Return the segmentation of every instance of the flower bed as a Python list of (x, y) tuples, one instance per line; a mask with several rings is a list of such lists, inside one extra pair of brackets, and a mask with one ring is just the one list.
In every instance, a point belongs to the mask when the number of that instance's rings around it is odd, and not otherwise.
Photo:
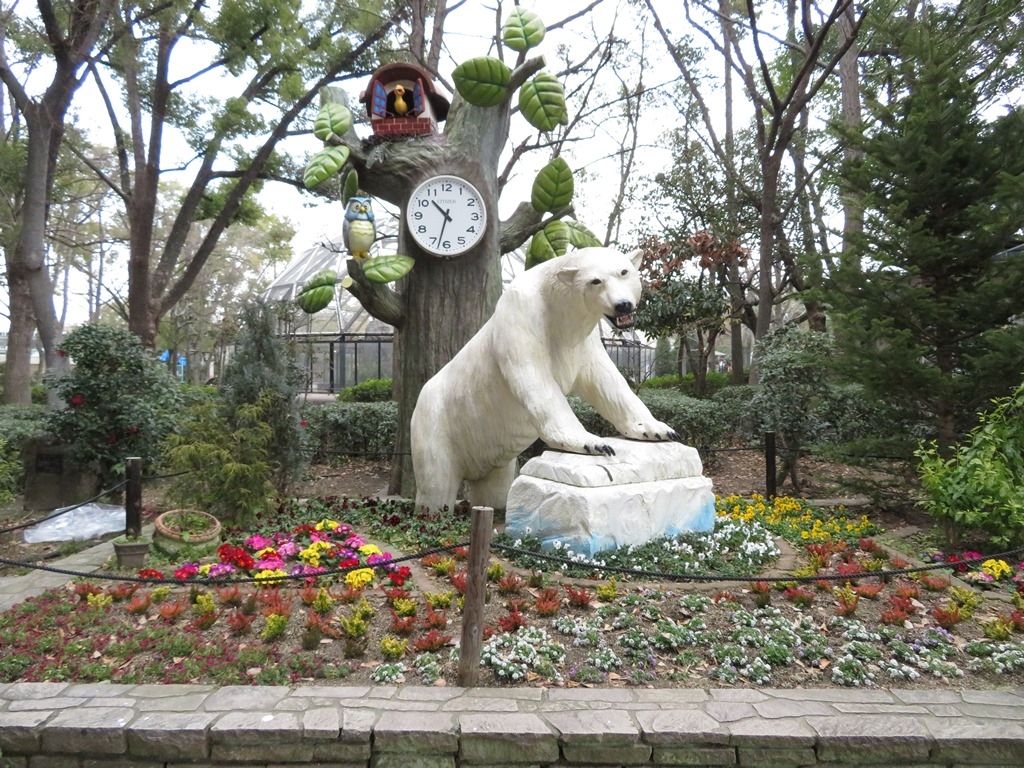
[[(733, 580), (700, 593), (687, 584), (631, 584), (629, 571), (599, 582), (564, 582), (561, 567), (518, 571), (494, 560), (487, 570), (483, 685), (770, 685), (774, 686), (947, 685), (975, 676), (986, 686), (1024, 683), (1024, 597), (1014, 606), (986, 600), (980, 592), (951, 586), (945, 571), (891, 579), (880, 574), (907, 565), (873, 543), (862, 520), (828, 518), (796, 501), (722, 499), (717, 530), (703, 542), (689, 537), (629, 551), (633, 565), (693, 574), (713, 562), (736, 570)], [(29, 601), (0, 617), (0, 681), (58, 680), (222, 684), (297, 684), (344, 679), (347, 683), (455, 683), (456, 641), (461, 631), (461, 597), (466, 588), (465, 549), (458, 547), (405, 564), (365, 540), (371, 529), (382, 540), (402, 540), (411, 551), (460, 540), (393, 504), (363, 505), (330, 501), (290, 506), (282, 511), (280, 530), (265, 520), (252, 531), (234, 531), (212, 559), (173, 565), (174, 585), (80, 583)], [(772, 529), (802, 545), (803, 565), (787, 580), (757, 580), (749, 553), (753, 542), (767, 542)], [(204, 584), (203, 577), (252, 578), (253, 584)], [(595, 563), (573, 563), (565, 568), (595, 573)], [(739, 556), (707, 555), (712, 546)]]

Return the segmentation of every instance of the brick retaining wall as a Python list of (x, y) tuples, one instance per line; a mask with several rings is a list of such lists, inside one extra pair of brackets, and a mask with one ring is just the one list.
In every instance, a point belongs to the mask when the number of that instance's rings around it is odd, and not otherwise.
[(156, 768), (160, 766), (194, 766), (362, 768), (419, 768), (565, 766), (772, 766), (901, 766), (1020, 768), (1024, 765), (1024, 692), (955, 690), (855, 690), (559, 688), (293, 687), (134, 686), (111, 684), (18, 683), (0, 686), (0, 768)]

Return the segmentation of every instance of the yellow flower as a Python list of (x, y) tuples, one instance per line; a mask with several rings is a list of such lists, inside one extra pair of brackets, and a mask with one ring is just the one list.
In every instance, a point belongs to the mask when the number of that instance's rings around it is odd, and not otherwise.
[(212, 564), (204, 564), (199, 567), (199, 572), (201, 575), (208, 576)]
[(981, 570), (993, 577), (993, 579), (998, 580), (1010, 575), (1012, 571), (1010, 567), (1004, 560), (988, 559), (982, 563)]
[(334, 520), (326, 518), (315, 524), (314, 528), (319, 531), (326, 530), (332, 531), (339, 527), (340, 523)]
[(362, 589), (373, 581), (373, 571), (368, 568), (362, 568), (348, 573), (345, 578), (346, 585), (354, 589)]
[(382, 554), (382, 551), (376, 545), (370, 544), (365, 544), (358, 548), (358, 552), (365, 557), (376, 554)]

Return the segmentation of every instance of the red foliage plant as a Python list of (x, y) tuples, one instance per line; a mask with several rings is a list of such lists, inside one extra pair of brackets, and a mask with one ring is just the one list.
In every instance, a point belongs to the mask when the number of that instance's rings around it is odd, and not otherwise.
[(149, 593), (144, 592), (133, 595), (126, 608), (127, 612), (131, 614), (143, 614), (149, 610), (151, 603), (151, 599)]
[(591, 593), (587, 591), (585, 587), (577, 589), (566, 583), (565, 587), (568, 597), (569, 605), (578, 608), (589, 608), (593, 597)]
[(112, 597), (114, 601), (120, 602), (126, 600), (132, 596), (138, 588), (140, 584), (127, 582), (121, 582), (107, 587), (107, 593)]
[(392, 611), (392, 616), (391, 631), (399, 635), (411, 635), (415, 630), (417, 626), (417, 618), (415, 615), (409, 616), (399, 616), (396, 612)]
[(919, 581), (922, 587), (927, 590), (939, 592), (947, 590), (950, 586), (950, 580), (940, 577), (934, 577), (927, 574), (921, 574)]
[(74, 585), (74, 592), (82, 601), (86, 601), (90, 595), (102, 594), (102, 590), (97, 586), (88, 582), (83, 582)]
[(158, 611), (161, 618), (168, 622), (172, 623), (185, 612), (188, 602), (186, 597), (176, 602), (166, 602), (159, 605)]
[(519, 593), (525, 585), (525, 581), (519, 576), (513, 573), (508, 573), (501, 577), (497, 582), (497, 588), (500, 595), (510, 595)]
[(467, 574), (465, 570), (452, 574), (451, 579), (452, 584), (460, 595), (464, 595), (467, 587)]
[(795, 605), (802, 607), (810, 606), (813, 602), (814, 598), (814, 593), (806, 589), (796, 586), (788, 586), (783, 593), (783, 597)]
[(291, 617), (292, 594), (288, 593), (287, 595), (277, 588), (260, 591), (259, 600), (262, 604), (262, 612), (263, 616), (278, 615), (286, 617)]
[(438, 611), (427, 605), (425, 613), (421, 621), (423, 627), (429, 629), (442, 629), (446, 627), (448, 623), (447, 614), (443, 611)]
[(918, 598), (920, 595), (920, 588), (915, 582), (904, 581), (897, 584), (895, 588), (895, 594), (901, 597), (909, 599), (914, 598)]
[(518, 610), (513, 610), (508, 614), (497, 619), (497, 623), (502, 631), (508, 633), (513, 633), (522, 627), (527, 626), (526, 620)]
[(238, 585), (230, 585), (222, 587), (216, 587), (217, 598), (221, 604), (229, 606), (239, 606), (242, 602), (242, 594)]
[(548, 617), (556, 615), (560, 608), (562, 602), (558, 599), (546, 599), (542, 596), (537, 598), (534, 607), (536, 613), (540, 616)]
[(255, 614), (247, 614), (238, 609), (230, 612), (227, 617), (226, 622), (231, 633), (237, 636), (248, 634), (251, 630), (253, 622), (255, 618)]
[(930, 614), (939, 626), (945, 629), (949, 629), (961, 622), (964, 618), (960, 611), (960, 607), (953, 602), (946, 606), (935, 606), (930, 613)]
[(440, 634), (437, 629), (432, 629), (423, 635), (417, 637), (412, 640), (413, 648), (418, 651), (423, 652), (437, 651), (452, 641), (452, 636)]
[(860, 597), (871, 599), (876, 598), (883, 589), (885, 585), (881, 583), (877, 583), (873, 584), (864, 584), (852, 586), (853, 591)]

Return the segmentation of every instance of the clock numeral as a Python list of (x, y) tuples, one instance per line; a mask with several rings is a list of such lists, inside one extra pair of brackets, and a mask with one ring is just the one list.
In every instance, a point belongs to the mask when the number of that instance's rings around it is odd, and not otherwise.
[(417, 220), (421, 220), (423, 217), (423, 213), (419, 211), (417, 211), (413, 213), (413, 218)]
[(427, 229), (428, 228), (424, 225), (419, 225), (416, 231), (419, 233), (426, 233)]
[[(429, 207), (430, 203), (429, 200), (423, 199), (422, 198), (418, 200), (418, 206), (421, 207), (426, 208), (424, 207)], [(429, 195), (429, 190), (428, 193)]]
[(473, 198), (471, 198), (467, 200), (467, 206), (470, 207), (475, 207), (476, 205), (476, 200)]
[(460, 246), (465, 245), (466, 241), (465, 237), (461, 236), (457, 238), (458, 243)]
[(448, 192), (452, 191), (453, 185), (449, 182), (442, 182), (440, 186), (441, 186), (441, 191)]
[(446, 240), (441, 243), (441, 247), (447, 250), (451, 249), (452, 245), (450, 240)]
[(467, 233), (476, 233), (476, 228), (472, 226), (466, 228)]
[(478, 221), (480, 217), (479, 213), (475, 212), (473, 212), (470, 217), (472, 221)]

